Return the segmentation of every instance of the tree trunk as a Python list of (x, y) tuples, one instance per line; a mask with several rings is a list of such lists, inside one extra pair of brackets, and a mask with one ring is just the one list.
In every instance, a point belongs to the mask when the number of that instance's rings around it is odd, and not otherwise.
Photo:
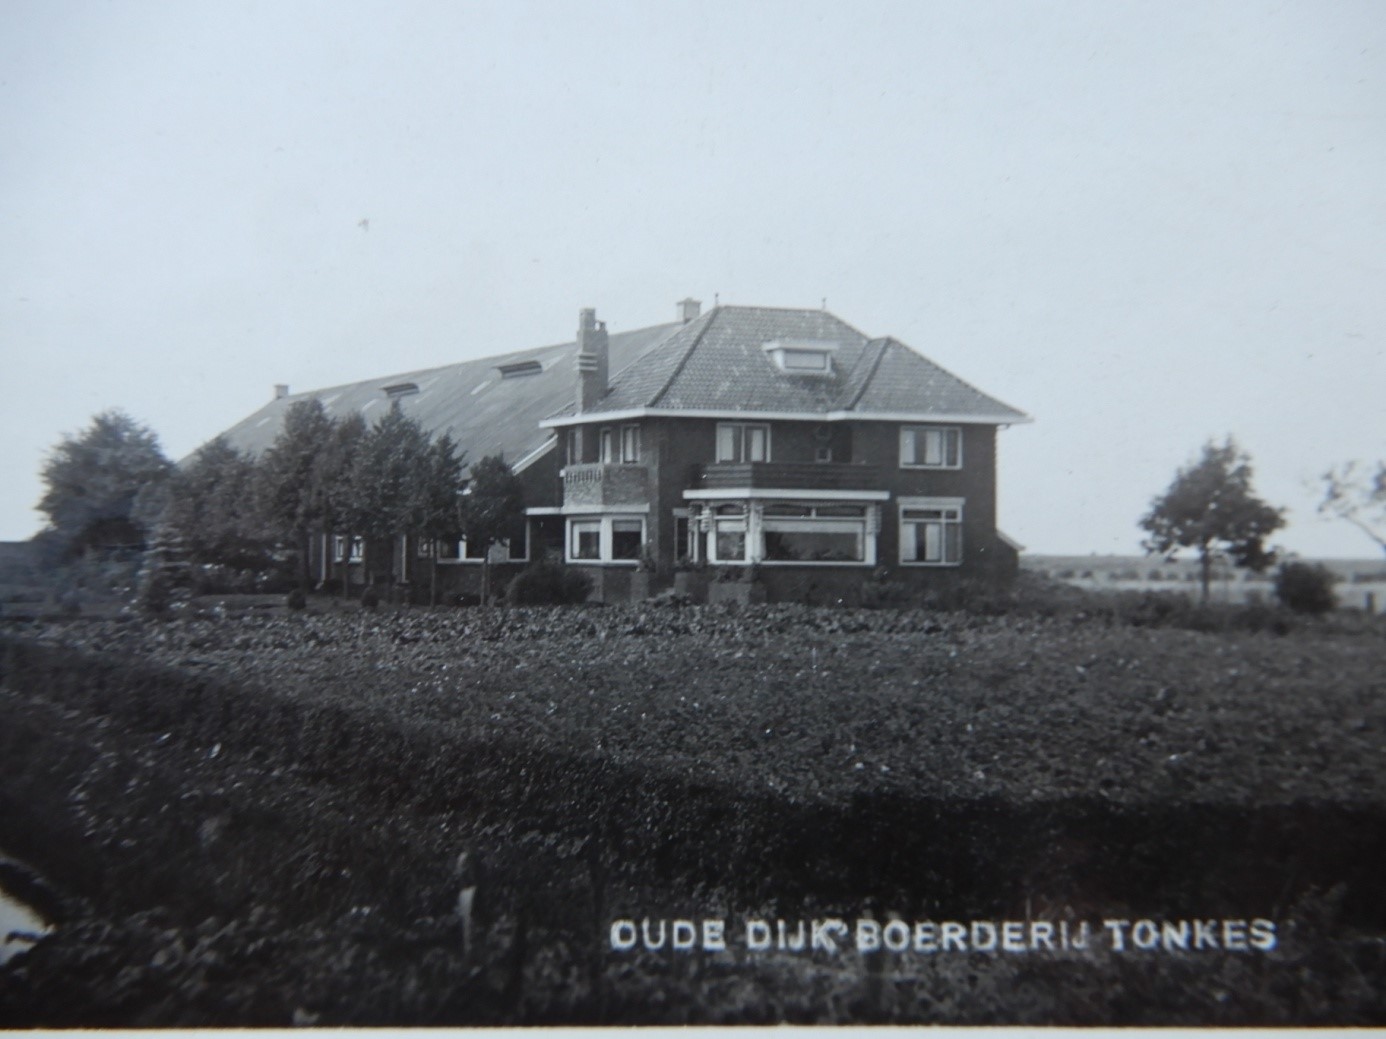
[(489, 547), (488, 545), (482, 560), (482, 579), (481, 598), (482, 604), (487, 606), (491, 605), (490, 600), (490, 574)]
[(437, 587), (438, 562), (437, 561), (438, 543), (434, 539), (430, 556), (431, 563), (430, 568), (430, 606), (435, 608), (438, 604)]
[(1200, 561), (1201, 595), (1201, 601), (1203, 605), (1208, 605), (1210, 594), (1211, 562), (1211, 553), (1207, 544), (1201, 546)]

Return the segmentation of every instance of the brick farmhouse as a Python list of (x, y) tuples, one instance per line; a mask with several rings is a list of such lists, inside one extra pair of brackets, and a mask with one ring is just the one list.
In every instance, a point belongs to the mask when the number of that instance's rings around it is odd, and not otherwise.
[[(277, 386), (273, 401), (225, 433), (231, 445), (258, 454), (271, 445), (291, 404), (315, 396), (334, 417), (359, 412), (370, 422), (396, 403), (434, 435), (449, 430), (470, 461), (501, 454), (521, 477), (526, 493), (527, 521), (490, 554), (501, 580), (545, 553), (592, 575), (595, 600), (615, 601), (652, 594), (675, 583), (699, 596), (749, 588), (771, 600), (856, 601), (863, 584), (883, 566), (897, 582), (938, 589), (961, 581), (1006, 582), (1015, 572), (1018, 548), (996, 529), (996, 433), (1029, 417), (983, 393), (892, 338), (870, 338), (827, 311), (719, 305), (702, 314), (698, 301), (684, 300), (673, 323), (627, 332), (608, 332), (593, 310), (581, 310), (575, 341), (301, 394)], [(436, 566), (440, 585), (455, 594), (476, 590), (481, 553), (463, 543), (435, 545), (404, 537), (373, 545), (330, 536), (322, 538), (312, 565), (323, 581), (338, 580), (344, 566), (356, 582), (387, 581), (417, 596)]]

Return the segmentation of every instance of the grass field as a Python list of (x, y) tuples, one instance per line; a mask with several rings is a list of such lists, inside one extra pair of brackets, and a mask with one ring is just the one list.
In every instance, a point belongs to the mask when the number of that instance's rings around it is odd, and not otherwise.
[[(25, 1024), (169, 1024), (793, 1021), (1136, 1023), (1382, 1023), (1386, 902), (1373, 880), (1386, 844), (1386, 637), (1369, 619), (1222, 626), (1065, 600), (1065, 606), (984, 616), (960, 612), (678, 607), (305, 613), (212, 611), (167, 622), (93, 620), (11, 625), (5, 640), (0, 842), (69, 893), (67, 923), (0, 974), (0, 1000)], [(1227, 951), (1132, 957), (1097, 948), (1053, 956), (748, 953), (745, 948), (688, 956), (611, 949), (612, 921), (703, 913), (725, 917), (963, 919), (1270, 918), (1283, 938), (1266, 956)], [(485, 863), (483, 939), (468, 952), (459, 940), (457, 855)]]

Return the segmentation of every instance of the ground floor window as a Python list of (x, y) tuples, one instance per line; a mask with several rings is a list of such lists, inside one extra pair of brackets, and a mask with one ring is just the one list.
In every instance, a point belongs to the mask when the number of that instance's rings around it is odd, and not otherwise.
[(699, 523), (693, 525), (692, 538), (698, 538), (698, 527), (706, 533), (706, 558), (713, 563), (742, 564), (875, 564), (879, 514), (875, 504), (839, 503), (767, 501), (708, 505)]
[(866, 535), (866, 507), (857, 505), (798, 505), (766, 504), (763, 517), (764, 560), (770, 562), (865, 562)]
[(639, 562), (645, 543), (645, 520), (643, 516), (604, 515), (588, 517), (572, 517), (568, 519), (567, 556), (569, 562)]
[(933, 565), (941, 566), (956, 565), (962, 563), (962, 521), (963, 499), (945, 498), (911, 498), (900, 501), (900, 560), (902, 564)]
[[(528, 543), (528, 521), (522, 517), (511, 525), (504, 537), (490, 547), (490, 559), (492, 563), (525, 562), (529, 560)], [(469, 561), (480, 562), (485, 554), (483, 547), (464, 538), (457, 543), (459, 558)]]
[[(347, 557), (347, 546), (348, 538), (344, 535), (334, 535), (332, 539), (333, 549), (333, 562), (342, 563)], [(364, 558), (364, 539), (358, 536), (350, 538), (350, 545), (349, 562), (356, 563), (362, 562)]]

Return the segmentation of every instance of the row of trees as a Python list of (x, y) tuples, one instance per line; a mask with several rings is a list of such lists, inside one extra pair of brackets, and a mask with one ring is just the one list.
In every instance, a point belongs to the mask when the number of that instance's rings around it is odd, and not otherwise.
[[(433, 438), (396, 404), (371, 427), (357, 415), (335, 420), (314, 397), (292, 405), (273, 445), (258, 460), (217, 437), (180, 468), (168, 462), (152, 432), (116, 410), (98, 415), (83, 434), (66, 438), (51, 454), (42, 473), (47, 489), (38, 507), (50, 518), (43, 536), (58, 555), (73, 556), (116, 549), (143, 549), (156, 537), (179, 544), (190, 562), (247, 570), (264, 569), (272, 557), (289, 549), (296, 557), (299, 586), (308, 588), (313, 542), (323, 534), (381, 540), (404, 534), (431, 541), (464, 539), (484, 556), (525, 515), (520, 481), (500, 457), (483, 458), (466, 473), (465, 456), (448, 433)], [(483, 561), (483, 596), (489, 595), (490, 565)], [(431, 567), (431, 596), (436, 602), (436, 561)], [(344, 592), (349, 578), (343, 566)]]

